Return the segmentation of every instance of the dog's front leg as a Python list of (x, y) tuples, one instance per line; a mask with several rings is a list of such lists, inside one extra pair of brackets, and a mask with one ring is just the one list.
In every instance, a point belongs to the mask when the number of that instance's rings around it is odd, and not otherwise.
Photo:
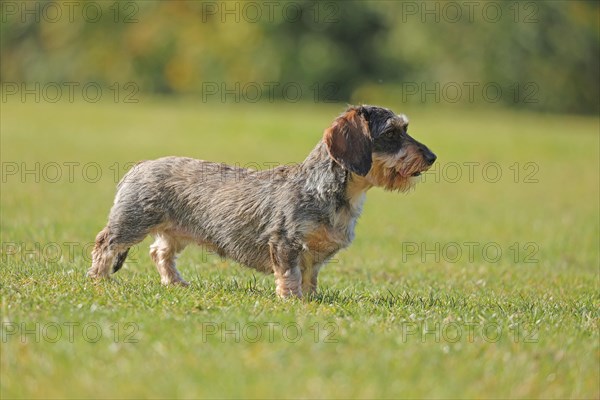
[(295, 296), (301, 298), (302, 296), (301, 282), (302, 280), (301, 272), (299, 266), (295, 266), (287, 269), (275, 269), (275, 273), (276, 291), (277, 295), (282, 298), (286, 298), (291, 296)]
[(311, 251), (306, 251), (303, 253), (301, 270), (302, 276), (302, 291), (304, 296), (311, 296), (316, 294), (317, 286), (317, 279), (319, 271), (321, 266), (314, 257), (318, 257), (318, 254)]
[(302, 274), (299, 259), (299, 251), (294, 250), (285, 244), (281, 245), (270, 243), (270, 252), (273, 269), (275, 277), (276, 289), (276, 294), (282, 298), (287, 298), (291, 296), (302, 297)]

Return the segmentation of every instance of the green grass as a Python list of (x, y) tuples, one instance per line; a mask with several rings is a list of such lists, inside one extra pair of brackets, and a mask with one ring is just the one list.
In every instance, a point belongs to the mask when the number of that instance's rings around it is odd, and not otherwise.
[[(183, 276), (193, 284), (187, 289), (162, 287), (147, 253), (149, 238), (138, 247), (112, 282), (95, 284), (84, 277), (89, 261), (89, 245), (105, 222), (117, 181), (129, 162), (173, 154), (246, 165), (301, 161), (314, 145), (325, 127), (343, 107), (332, 105), (208, 105), (186, 101), (145, 100), (137, 104), (41, 104), (2, 103), (1, 280), (1, 398), (87, 398), (242, 397), (246, 398), (353, 397), (599, 398), (599, 118), (500, 111), (408, 108), (389, 104), (411, 117), (411, 133), (438, 153), (439, 164), (411, 194), (403, 195), (372, 189), (358, 225), (356, 241), (320, 272), (320, 295), (309, 301), (276, 299), (273, 279), (189, 246), (178, 262)], [(463, 178), (454, 181), (458, 164)], [(498, 168), (503, 176), (493, 183)], [(474, 165), (472, 180), (467, 165)]]

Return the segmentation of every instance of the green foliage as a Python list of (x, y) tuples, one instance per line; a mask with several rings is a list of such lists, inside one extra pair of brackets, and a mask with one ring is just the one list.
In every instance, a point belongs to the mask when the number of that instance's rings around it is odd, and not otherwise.
[[(62, 2), (63, 18), (52, 18), (44, 2), (28, 2), (31, 10), (38, 4), (39, 14), (23, 14), (24, 2), (6, 2), (18, 6), (17, 12), (3, 5), (0, 46), (2, 60), (0, 75), (2, 82), (97, 82), (108, 87), (115, 82), (135, 82), (144, 93), (199, 94), (206, 92), (205, 83), (226, 84), (229, 89), (254, 83), (263, 91), (262, 99), (287, 96), (282, 90), (271, 91), (264, 85), (296, 83), (305, 89), (301, 100), (367, 102), (377, 103), (386, 98), (402, 98), (404, 102), (455, 102), (455, 94), (444, 93), (447, 84), (456, 84), (463, 90), (458, 100), (464, 103), (501, 103), (513, 107), (574, 113), (597, 113), (599, 109), (599, 3), (592, 1), (488, 2), (411, 2), (361, 1), (317, 2), (303, 0), (286, 3), (203, 2), (189, 1), (98, 2), (102, 17), (98, 21), (82, 16), (83, 6), (76, 7), (71, 22), (67, 16), (67, 6)], [(470, 99), (466, 85), (477, 83), (477, 96)], [(440, 99), (425, 95), (427, 88), (443, 93)], [(495, 84), (488, 96), (481, 93), (486, 84)], [(495, 87), (502, 87), (503, 95), (495, 99)], [(418, 95), (412, 95), (412, 83), (420, 88)]]
[[(2, 398), (335, 398), (598, 398), (600, 297), (598, 293), (598, 118), (530, 114), (525, 112), (403, 108), (411, 118), (411, 133), (438, 154), (438, 167), (426, 174), (414, 192), (404, 195), (370, 190), (354, 244), (321, 271), (320, 294), (315, 299), (281, 301), (275, 297), (273, 279), (190, 246), (178, 260), (183, 276), (193, 284), (187, 289), (162, 287), (147, 253), (148, 239), (136, 249), (112, 282), (92, 283), (84, 275), (89, 263), (89, 244), (106, 220), (117, 180), (130, 162), (171, 154), (242, 164), (262, 166), (302, 160), (341, 107), (336, 105), (200, 105), (196, 102), (147, 100), (140, 104), (36, 103), (3, 103), (1, 157), (4, 165), (0, 202), (2, 242), (0, 281), (2, 333), (0, 368)], [(474, 258), (434, 250), (436, 245), (480, 243)], [(505, 253), (497, 262), (479, 251), (483, 243), (496, 243)], [(496, 182), (493, 168), (483, 175), (483, 165), (499, 165), (503, 176)], [(406, 243), (427, 247), (407, 257)], [(462, 165), (462, 179), (454, 180), (452, 162)], [(470, 180), (464, 162), (479, 163)], [(101, 167), (97, 180), (94, 167), (83, 173), (85, 164)], [(51, 163), (57, 163), (63, 176), (57, 178)], [(536, 244), (529, 259), (525, 243)], [(510, 247), (519, 243), (518, 256)], [(73, 165), (72, 180), (67, 166)]]

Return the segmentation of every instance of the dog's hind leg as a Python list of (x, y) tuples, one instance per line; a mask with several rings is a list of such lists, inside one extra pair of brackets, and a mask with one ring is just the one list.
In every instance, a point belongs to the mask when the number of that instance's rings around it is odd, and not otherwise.
[(116, 272), (122, 265), (127, 255), (130, 245), (115, 243), (108, 227), (106, 227), (98, 233), (92, 253), (92, 264), (87, 273), (88, 276), (94, 278), (105, 278), (109, 276), (111, 272)]
[(161, 283), (167, 285), (175, 284), (176, 285), (186, 286), (190, 285), (181, 276), (176, 268), (176, 262), (177, 254), (183, 250), (186, 245), (184, 241), (164, 233), (157, 233), (155, 241), (150, 247), (150, 255), (155, 264), (161, 277)]
[(113, 268), (112, 273), (117, 273), (119, 269), (120, 270), (126, 259), (129, 251), (129, 248), (124, 251), (118, 253), (113, 264)]
[(92, 264), (87, 273), (90, 278), (107, 278), (110, 274), (118, 271), (122, 266), (127, 256), (130, 247), (142, 241), (148, 235), (148, 229), (144, 227), (129, 226), (124, 227), (110, 223), (98, 233), (92, 253)]

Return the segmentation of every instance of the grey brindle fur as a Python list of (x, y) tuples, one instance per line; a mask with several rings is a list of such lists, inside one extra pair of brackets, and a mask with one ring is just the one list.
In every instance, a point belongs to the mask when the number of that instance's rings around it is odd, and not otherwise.
[(168, 157), (139, 163), (127, 173), (119, 184), (107, 226), (98, 234), (88, 275), (95, 278), (107, 277), (124, 263), (128, 249), (150, 234), (156, 239), (150, 250), (151, 257), (156, 264), (163, 284), (187, 285), (175, 267), (176, 256), (187, 244), (194, 243), (206, 246), (221, 255), (263, 272), (275, 274), (277, 294), (282, 297), (299, 296), (316, 292), (318, 271), (324, 263), (353, 240), (355, 224), (361, 212), (366, 191), (375, 185), (390, 190), (406, 191), (416, 183), (416, 176), (430, 167), (437, 158), (428, 148), (407, 135), (408, 119), (387, 109), (371, 106), (349, 107), (326, 131), (322, 139), (302, 163), (291, 166), (280, 166), (270, 170), (257, 171), (183, 157)]

